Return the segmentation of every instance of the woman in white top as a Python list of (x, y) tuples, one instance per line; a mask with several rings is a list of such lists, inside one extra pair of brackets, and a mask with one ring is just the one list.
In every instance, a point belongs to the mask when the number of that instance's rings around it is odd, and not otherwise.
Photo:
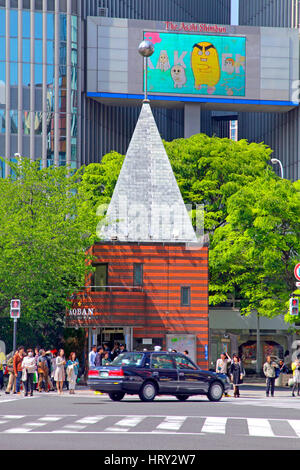
[(54, 380), (56, 381), (57, 390), (58, 394), (62, 394), (63, 392), (63, 384), (65, 380), (65, 368), (66, 362), (63, 349), (59, 349), (58, 355), (56, 359), (56, 368), (54, 376)]
[(34, 357), (32, 349), (28, 349), (27, 352), (27, 356), (25, 356), (22, 362), (22, 378), (24, 385), (24, 392), (25, 390), (24, 396), (28, 396), (28, 395), (30, 391), (30, 396), (33, 396), (33, 380), (34, 374), (37, 370), (36, 361), (35, 357)]

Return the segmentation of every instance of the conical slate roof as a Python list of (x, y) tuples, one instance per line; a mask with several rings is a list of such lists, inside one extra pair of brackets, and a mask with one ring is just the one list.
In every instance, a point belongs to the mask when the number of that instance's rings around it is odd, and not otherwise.
[(126, 154), (125, 158), (106, 216), (106, 225), (102, 226), (100, 237), (105, 240), (113, 240), (139, 242), (196, 242), (197, 239), (184, 203), (150, 107), (149, 102), (143, 102), (140, 115)]

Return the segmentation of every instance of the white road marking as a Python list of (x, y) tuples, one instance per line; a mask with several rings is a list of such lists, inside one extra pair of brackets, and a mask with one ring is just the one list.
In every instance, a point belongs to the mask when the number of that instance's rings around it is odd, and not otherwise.
[(31, 428), (22, 427), (18, 428), (11, 428), (7, 430), (4, 431), (4, 433), (17, 433), (15, 434), (22, 433), (26, 433), (31, 431), (33, 429)]
[(127, 416), (122, 419), (114, 424), (114, 425), (105, 429), (105, 431), (112, 432), (120, 432), (122, 433), (130, 431), (130, 429), (134, 427), (144, 420), (146, 416), (142, 416), (138, 415), (140, 416)]
[(225, 434), (226, 430), (227, 417), (207, 417), (201, 430), (202, 433), (212, 433)]
[(273, 437), (275, 437), (275, 436), (272, 430), (269, 420), (265, 419), (253, 418), (249, 418), (247, 419), (249, 434), (251, 436)]
[[(134, 435), (146, 435), (150, 433), (155, 435), (162, 434), (166, 435), (199, 436), (217, 434), (226, 435), (230, 430), (231, 422), (246, 422), (248, 426), (248, 435), (252, 437), (259, 437), (300, 439), (300, 420), (293, 420), (273, 418), (268, 419), (240, 417), (220, 417), (198, 416), (134, 415), (102, 415), (81, 417), (77, 415), (59, 415), (61, 416), (49, 415), (42, 416), (34, 415), (6, 415), (7, 420), (1, 419), (5, 417), (0, 415), (0, 422), (4, 426), (2, 431), (0, 427), (0, 434), (6, 433), (15, 434), (27, 433), (36, 434), (70, 433), (74, 434), (123, 434), (128, 432)], [(102, 422), (104, 418), (114, 418), (115, 423), (106, 428)], [(63, 418), (67, 418), (72, 421), (68, 424), (61, 426), (59, 421)], [(12, 426), (15, 420), (27, 418), (27, 422)], [(189, 427), (187, 431), (181, 431), (181, 426), (188, 420)], [(48, 430), (42, 427), (48, 425), (56, 426), (56, 429)], [(158, 425), (153, 429), (153, 418), (159, 419)], [(276, 432), (272, 431), (272, 421), (276, 422)], [(140, 431), (136, 431), (135, 427), (141, 423)], [(280, 434), (280, 423), (283, 423), (282, 432)], [(290, 431), (287, 431), (286, 423), (290, 426)], [(238, 426), (237, 426), (234, 432), (238, 434)], [(92, 431), (88, 426), (93, 425)], [(200, 427), (204, 419), (204, 425)]]
[(21, 419), (25, 417), (25, 415), (2, 415), (1, 417), (5, 419)]
[(300, 437), (300, 421), (298, 420), (287, 420), (287, 421), (289, 424), (293, 429), (297, 436)]
[(48, 423), (36, 422), (32, 422), (28, 423), (25, 423), (24, 426), (35, 427), (39, 427), (44, 426)]
[(182, 425), (186, 419), (186, 416), (167, 416), (162, 423), (159, 424), (156, 428), (156, 430), (161, 430), (166, 431), (164, 430), (170, 431), (174, 431), (179, 430)]
[(104, 419), (105, 416), (91, 416), (83, 418), (82, 418), (76, 421), (76, 423), (85, 424), (95, 424), (99, 422), (100, 420)]
[(63, 418), (62, 416), (45, 416), (38, 419), (41, 421), (54, 422), (59, 420)]

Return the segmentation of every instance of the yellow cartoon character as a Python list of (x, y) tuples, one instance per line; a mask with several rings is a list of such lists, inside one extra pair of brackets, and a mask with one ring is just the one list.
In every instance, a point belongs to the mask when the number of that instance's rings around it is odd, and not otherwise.
[(201, 43), (194, 44), (191, 57), (191, 64), (195, 80), (195, 89), (200, 90), (203, 84), (208, 86), (207, 90), (210, 95), (215, 91), (215, 85), (219, 82), (221, 73), (218, 53), (214, 45), (208, 42), (199, 42)]

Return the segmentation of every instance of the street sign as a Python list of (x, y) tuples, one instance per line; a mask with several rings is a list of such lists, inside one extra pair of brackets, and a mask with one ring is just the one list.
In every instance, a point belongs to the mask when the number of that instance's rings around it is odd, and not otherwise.
[(13, 299), (11, 300), (10, 311), (10, 317), (15, 319), (20, 318), (21, 306), (21, 301), (18, 299)]
[(294, 275), (297, 280), (300, 281), (300, 263), (297, 263), (294, 269)]

